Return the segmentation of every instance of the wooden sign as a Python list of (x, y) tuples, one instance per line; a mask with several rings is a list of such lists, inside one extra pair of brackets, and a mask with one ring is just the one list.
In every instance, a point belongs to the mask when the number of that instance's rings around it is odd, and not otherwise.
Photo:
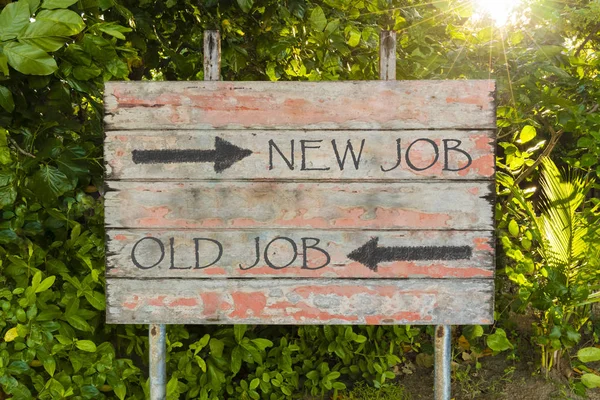
[(395, 324), (490, 324), (493, 320), (494, 241), (493, 224), (495, 121), (493, 81), (371, 81), (365, 82), (112, 82), (105, 84), (106, 134), (107, 322), (112, 323)]

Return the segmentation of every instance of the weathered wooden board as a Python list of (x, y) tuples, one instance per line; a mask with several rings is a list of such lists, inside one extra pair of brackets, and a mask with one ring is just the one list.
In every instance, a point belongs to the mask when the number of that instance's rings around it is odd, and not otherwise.
[[(410, 131), (291, 131), (253, 130), (238, 131), (208, 130), (180, 131), (149, 130), (109, 131), (106, 136), (105, 149), (108, 179), (125, 180), (197, 180), (215, 175), (213, 162), (182, 161), (182, 153), (193, 151), (210, 151), (215, 148), (216, 136), (240, 148), (248, 150), (252, 153), (218, 173), (218, 179), (337, 179), (370, 180), (427, 179), (492, 179), (494, 172), (494, 132), (490, 130), (476, 131), (442, 131), (436, 130)], [(143, 151), (161, 153), (163, 161), (140, 162), (133, 155)], [(171, 153), (180, 158), (168, 158)]]
[[(204, 278), (237, 277), (269, 278), (273, 277), (342, 278), (491, 278), (493, 274), (493, 238), (491, 232), (466, 231), (364, 231), (276, 230), (223, 230), (219, 231), (203, 230), (137, 230), (112, 230), (108, 231), (107, 277), (150, 278)], [(348, 257), (353, 251), (365, 258)], [(377, 237), (377, 245), (372, 248), (368, 245)], [(375, 269), (370, 262), (376, 262)]]
[(448, 280), (444, 279), (397, 280), (365, 279), (320, 279), (316, 280), (282, 279), (261, 280), (253, 279), (200, 280), (196, 279), (152, 279), (142, 280), (113, 278), (107, 281), (107, 323), (158, 323), (179, 324), (183, 322), (195, 324), (235, 324), (240, 323), (273, 324), (490, 324), (493, 320), (493, 279)]
[(129, 129), (379, 129), (495, 129), (494, 82), (486, 80), (465, 80), (459, 81), (283, 82), (105, 82), (105, 123), (108, 130)]
[(394, 184), (365, 182), (359, 183), (293, 182), (136, 182), (111, 181), (108, 185), (105, 202), (107, 228), (274, 228), (279, 227), (335, 229), (436, 229), (493, 230), (492, 209), (493, 184), (489, 182), (417, 182), (411, 181)]
[[(107, 282), (107, 321), (114, 323), (407, 324), (487, 324), (493, 321), (494, 242), (493, 224), (495, 113), (493, 81), (390, 81), (368, 82), (107, 82), (105, 96), (107, 134), (105, 144), (106, 172)], [(207, 74), (215, 80), (219, 71), (215, 68)], [(391, 68), (386, 67), (385, 79), (392, 79)], [(383, 64), (391, 66), (392, 52)]]

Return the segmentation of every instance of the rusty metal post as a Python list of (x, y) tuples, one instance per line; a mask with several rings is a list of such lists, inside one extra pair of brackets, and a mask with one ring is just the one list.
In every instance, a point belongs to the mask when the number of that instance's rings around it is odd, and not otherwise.
[(435, 331), (435, 337), (434, 341), (435, 347), (434, 394), (434, 400), (450, 400), (451, 396), (451, 325), (437, 325)]
[(162, 324), (151, 324), (149, 327), (149, 368), (150, 390), (150, 400), (166, 400), (166, 325)]

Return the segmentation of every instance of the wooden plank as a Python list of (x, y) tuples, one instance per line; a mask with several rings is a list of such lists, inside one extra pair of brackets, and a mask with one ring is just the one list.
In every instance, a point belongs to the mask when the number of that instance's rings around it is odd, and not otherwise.
[(408, 181), (396, 184), (364, 182), (360, 183), (299, 182), (138, 182), (108, 181), (105, 197), (106, 227), (111, 228), (189, 228), (279, 228), (364, 229), (432, 229), (493, 230), (492, 203), (494, 184), (489, 182), (422, 182)]
[(379, 67), (379, 79), (384, 80), (396, 80), (396, 31), (390, 31), (382, 30), (380, 33)]
[[(141, 130), (137, 131), (108, 131), (105, 142), (107, 179), (153, 180), (244, 179), (373, 179), (386, 180), (409, 179), (492, 179), (494, 172), (494, 131), (434, 131), (277, 131), (261, 130), (233, 131), (210, 130), (188, 131)], [(143, 151), (209, 151), (215, 148), (216, 136), (240, 148), (250, 150), (251, 154), (216, 174), (214, 162), (160, 162), (156, 161), (145, 163), (134, 160), (133, 153)]]
[(404, 81), (322, 82), (105, 82), (105, 123), (108, 130), (149, 129), (275, 129), (495, 129), (494, 82), (489, 80), (465, 80), (461, 81)]
[(493, 319), (493, 279), (477, 280), (369, 280), (365, 279), (313, 280), (284, 279), (264, 280), (228, 279), (219, 280), (197, 279), (174, 279), (158, 280), (112, 279), (107, 282), (107, 322), (123, 324), (157, 323), (180, 324), (184, 321), (191, 324), (408, 324), (491, 324)]
[[(107, 278), (117, 277), (140, 278), (208, 278), (237, 277), (262, 279), (276, 277), (339, 278), (492, 278), (494, 274), (493, 243), (492, 232), (438, 231), (414, 231), (392, 232), (376, 231), (258, 230), (223, 231), (205, 230), (108, 230), (107, 235)], [(353, 259), (349, 255), (357, 250), (368, 249), (367, 243), (377, 237), (376, 251), (369, 254), (374, 259), (396, 249), (403, 253), (391, 260), (380, 260), (374, 269), (367, 264), (369, 260)], [(459, 255), (451, 258), (451, 252), (456, 249), (468, 249), (467, 256)]]
[(206, 30), (204, 33), (203, 45), (204, 43), (204, 81), (216, 81), (220, 80), (221, 48), (220, 32), (216, 30)]

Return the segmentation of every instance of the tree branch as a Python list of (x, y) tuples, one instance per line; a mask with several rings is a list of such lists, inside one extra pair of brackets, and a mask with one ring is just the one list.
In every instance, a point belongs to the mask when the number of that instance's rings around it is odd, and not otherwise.
[(35, 159), (36, 157), (32, 154), (22, 149), (17, 143), (14, 139), (9, 136), (7, 136), (7, 138), (10, 142), (20, 153), (24, 155)]
[(551, 126), (547, 125), (547, 127), (551, 134), (551, 137), (548, 144), (540, 155), (533, 164), (529, 167), (521, 174), (515, 179), (514, 184), (516, 186), (518, 185), (534, 171), (539, 165), (545, 157), (548, 157), (558, 142), (560, 137), (564, 131), (560, 130), (557, 133)]
[(593, 27), (592, 33), (591, 31), (585, 38), (581, 45), (579, 45), (574, 54), (575, 57), (578, 57), (579, 53), (582, 51), (585, 46), (593, 37), (595, 35), (600, 31), (600, 22)]

